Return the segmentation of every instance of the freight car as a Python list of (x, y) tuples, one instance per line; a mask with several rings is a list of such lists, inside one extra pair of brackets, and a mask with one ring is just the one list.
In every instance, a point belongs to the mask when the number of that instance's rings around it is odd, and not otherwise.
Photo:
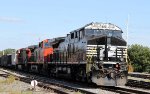
[(3, 55), (1, 58), (1, 66), (8, 67), (12, 66), (11, 65), (11, 55), (9, 54), (7, 55)]
[(1, 56), (0, 59), (0, 66), (11, 68), (15, 68), (16, 64), (16, 59), (17, 61), (16, 57), (16, 53), (15, 52), (13, 53)]
[(127, 76), (128, 72), (127, 65), (127, 51), (126, 42), (123, 38), (122, 35), (123, 31), (117, 26), (113, 24), (109, 23), (99, 23), (95, 22), (97, 23), (90, 23), (78, 29), (74, 30), (68, 34), (64, 37), (60, 37), (51, 39), (47, 39), (42, 41), (37, 45), (31, 46), (17, 50), (17, 56), (16, 69), (41, 73), (44, 74), (57, 77), (65, 77), (74, 79), (74, 80), (91, 82), (95, 83), (98, 85), (110, 86), (114, 86), (125, 85), (127, 81)]

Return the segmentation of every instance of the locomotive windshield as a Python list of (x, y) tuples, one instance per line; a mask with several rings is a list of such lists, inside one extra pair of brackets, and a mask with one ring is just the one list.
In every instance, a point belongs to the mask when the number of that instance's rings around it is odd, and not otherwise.
[(52, 47), (51, 46), (49, 42), (45, 42), (44, 45), (45, 49), (46, 48)]
[(107, 37), (109, 38), (103, 37), (99, 38), (97, 38), (89, 40), (88, 41), (88, 45), (101, 45), (110, 44), (114, 46), (126, 46), (126, 41), (124, 41), (124, 40), (113, 37)]
[(105, 35), (109, 36), (118, 37), (122, 38), (122, 31), (114, 30), (107, 30), (93, 29), (87, 29), (86, 32), (86, 36), (96, 35), (95, 36), (101, 35)]

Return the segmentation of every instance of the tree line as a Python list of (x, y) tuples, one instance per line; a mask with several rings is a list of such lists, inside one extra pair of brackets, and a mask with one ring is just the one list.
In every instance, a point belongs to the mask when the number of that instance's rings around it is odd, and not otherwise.
[(129, 46), (128, 49), (128, 54), (131, 64), (133, 67), (134, 72), (146, 72), (150, 73), (150, 48), (148, 47), (136, 44)]
[[(128, 56), (130, 60), (130, 62), (133, 67), (134, 72), (149, 72), (150, 74), (150, 48), (148, 47), (136, 44), (129, 46), (128, 47)], [(2, 51), (0, 51), (0, 56), (2, 56), (3, 54), (7, 55), (5, 54), (10, 54), (16, 51), (14, 50), (16, 49), (14, 49), (8, 48), (10, 49), (6, 49)]]
[(16, 51), (14, 50), (16, 49), (7, 48), (9, 49), (7, 49), (0, 51), (0, 56), (10, 54)]

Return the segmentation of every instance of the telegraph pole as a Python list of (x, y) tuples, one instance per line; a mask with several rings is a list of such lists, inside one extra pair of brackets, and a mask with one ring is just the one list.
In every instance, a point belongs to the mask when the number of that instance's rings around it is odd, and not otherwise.
[(3, 56), (5, 53), (3, 49), (3, 51)]
[(129, 25), (129, 16), (128, 14), (127, 22), (127, 26), (126, 30), (127, 28), (126, 33), (126, 37), (127, 45), (128, 47), (128, 37)]

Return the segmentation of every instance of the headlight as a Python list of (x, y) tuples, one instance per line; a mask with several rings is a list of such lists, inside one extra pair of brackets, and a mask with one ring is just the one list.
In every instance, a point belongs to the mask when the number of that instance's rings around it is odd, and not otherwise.
[(124, 60), (124, 58), (120, 58), (120, 61), (123, 62)]
[(100, 57), (100, 60), (103, 60), (103, 57)]
[(118, 62), (115, 66), (117, 69), (118, 70), (120, 70), (120, 64)]
[(107, 50), (110, 51), (111, 50), (111, 46), (108, 46)]

